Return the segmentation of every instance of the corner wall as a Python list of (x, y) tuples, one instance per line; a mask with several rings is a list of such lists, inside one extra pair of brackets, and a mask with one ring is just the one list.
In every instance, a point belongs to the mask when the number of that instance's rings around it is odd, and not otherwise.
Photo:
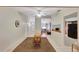
[[(7, 51), (8, 49), (11, 49), (15, 47), (11, 47), (14, 43), (19, 41), (22, 40), (23, 37), (25, 36), (25, 33), (23, 31), (25, 29), (25, 27), (23, 27), (23, 22), (21, 17), (21, 15), (19, 15), (19, 13), (17, 11), (15, 11), (14, 10), (7, 7), (0, 7), (0, 51)], [(19, 21), (19, 26), (17, 28), (15, 27), (15, 22), (17, 20)], [(11, 48), (10, 47), (11, 47)]]
[[(57, 24), (60, 24), (62, 26), (60, 27), (61, 33), (55, 31), (52, 31), (52, 34), (51, 37), (49, 37), (50, 39), (49, 40), (52, 45), (56, 49), (56, 51), (61, 51), (62, 53), (63, 51), (65, 52), (66, 51), (68, 52), (68, 51), (73, 51), (71, 50), (71, 45), (73, 42), (76, 42), (72, 39), (65, 36), (65, 28), (64, 25), (65, 25), (65, 20), (64, 20), (64, 16), (68, 15), (75, 12), (78, 12), (78, 8), (64, 8), (59, 13), (54, 16), (52, 16), (52, 25), (57, 25)], [(79, 22), (78, 18), (77, 18), (78, 21)], [(79, 34), (79, 31), (78, 31), (78, 34)], [(78, 41), (79, 39), (77, 39)], [(79, 15), (78, 16), (79, 17)], [(79, 14), (79, 13), (78, 14)], [(79, 25), (79, 24), (78, 25)], [(78, 26), (79, 27), (79, 26)], [(79, 29), (79, 28), (78, 28)]]

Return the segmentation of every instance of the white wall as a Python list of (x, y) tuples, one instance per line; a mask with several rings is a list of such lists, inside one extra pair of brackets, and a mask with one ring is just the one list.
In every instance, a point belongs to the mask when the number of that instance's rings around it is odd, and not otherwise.
[[(75, 12), (78, 12), (78, 9), (76, 8), (63, 8), (59, 13), (54, 16), (52, 16), (52, 25), (55, 25), (60, 24), (61, 26), (61, 30), (60, 28), (61, 32), (61, 33), (53, 31), (52, 32), (52, 33), (51, 37), (47, 37), (49, 38), (49, 42), (51, 43), (56, 50), (57, 51), (71, 51), (71, 44), (76, 41), (73, 40), (73, 39), (66, 37), (64, 33), (65, 33), (64, 22), (65, 24), (64, 16), (68, 15)], [(77, 18), (77, 20), (78, 20), (78, 19)], [(79, 32), (79, 31), (78, 30), (78, 32)]]
[[(23, 25), (24, 21), (23, 23), (21, 16), (18, 12), (11, 9), (7, 7), (0, 7), (0, 51), (5, 51), (12, 48), (9, 48), (18, 41), (22, 40), (22, 37), (26, 36), (25, 35), (25, 33), (23, 32), (25, 28)], [(19, 27), (17, 29), (15, 26), (15, 22), (17, 19), (20, 23)]]
[(32, 15), (28, 15), (27, 25), (26, 29), (27, 27), (27, 36), (29, 37), (33, 37), (35, 33), (35, 17)]
[(24, 14), (20, 12), (18, 12), (21, 17), (21, 18), (23, 22), (23, 26), (21, 26), (25, 28), (21, 30), (23, 31), (21, 32), (25, 33), (26, 38), (28, 35), (28, 33), (27, 28), (28, 30), (27, 25), (29, 19), (27, 14), (28, 13)]
[(35, 35), (37, 33), (41, 33), (41, 18), (37, 16), (35, 16)]

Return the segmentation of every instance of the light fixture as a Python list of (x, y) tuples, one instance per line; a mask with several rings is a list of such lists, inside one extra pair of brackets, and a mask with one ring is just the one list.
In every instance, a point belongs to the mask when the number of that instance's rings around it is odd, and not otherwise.
[(38, 17), (41, 17), (41, 14), (37, 14)]
[(36, 14), (39, 18), (40, 17), (42, 16), (41, 11), (42, 10), (37, 10), (39, 12)]

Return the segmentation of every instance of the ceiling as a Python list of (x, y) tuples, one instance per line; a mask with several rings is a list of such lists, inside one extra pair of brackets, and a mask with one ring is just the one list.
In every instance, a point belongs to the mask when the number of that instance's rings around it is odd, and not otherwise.
[(41, 14), (45, 16), (46, 15), (52, 15), (56, 13), (57, 11), (62, 9), (63, 8), (59, 8), (49, 7), (9, 7), (15, 9), (17, 11), (22, 13), (26, 15), (34, 15), (38, 14), (38, 12), (39, 10)]

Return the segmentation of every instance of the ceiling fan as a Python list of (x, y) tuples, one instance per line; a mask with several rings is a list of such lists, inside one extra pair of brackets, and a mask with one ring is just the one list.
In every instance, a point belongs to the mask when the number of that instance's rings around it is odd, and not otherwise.
[(47, 13), (41, 10), (37, 10), (37, 14), (36, 14), (38, 17), (47, 16)]

